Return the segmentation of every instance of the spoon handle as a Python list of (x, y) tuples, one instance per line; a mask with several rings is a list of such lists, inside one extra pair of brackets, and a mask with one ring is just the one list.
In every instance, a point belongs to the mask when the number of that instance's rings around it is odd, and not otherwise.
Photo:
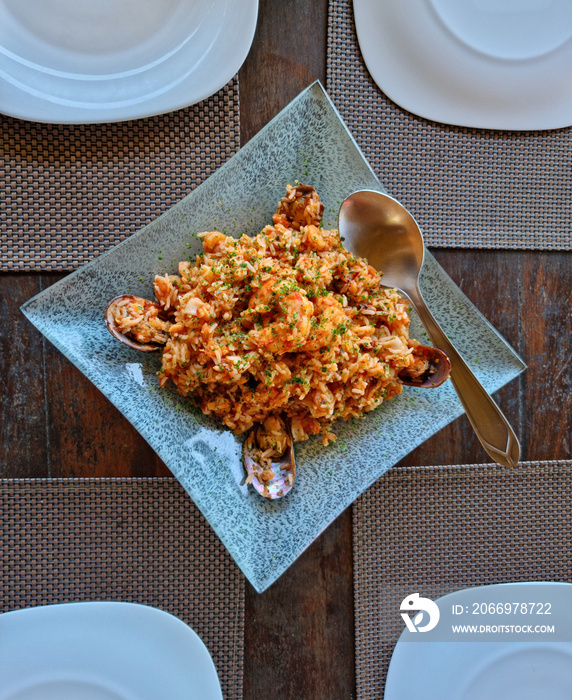
[(472, 371), (447, 337), (427, 307), (418, 286), (416, 288), (403, 291), (409, 298), (434, 345), (446, 353), (451, 361), (450, 379), (480, 442), (490, 457), (496, 462), (504, 466), (517, 466), (520, 454), (520, 444), (512, 428), (500, 409), (478, 380)]

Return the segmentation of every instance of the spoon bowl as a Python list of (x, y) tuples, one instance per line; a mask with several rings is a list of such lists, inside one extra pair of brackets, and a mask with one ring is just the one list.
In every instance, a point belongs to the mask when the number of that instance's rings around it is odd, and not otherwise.
[(424, 245), (422, 233), (414, 218), (402, 204), (393, 198), (378, 191), (364, 190), (353, 193), (340, 206), (338, 228), (346, 248), (357, 256), (366, 258), (371, 265), (383, 275), (382, 280), (384, 285), (399, 290), (410, 300), (435, 347), (444, 352), (450, 361), (451, 381), (479, 440), (487, 453), (496, 462), (505, 466), (516, 466), (520, 455), (520, 447), (517, 437), (502, 412), (480, 383), (427, 308), (419, 287), (419, 278), (424, 258)]
[(419, 227), (409, 212), (395, 199), (376, 191), (364, 190), (353, 193), (342, 203), (339, 214), (339, 232), (347, 249), (360, 257), (366, 258), (370, 265), (383, 274), (383, 285), (405, 292), (405, 288), (416, 284), (423, 263), (425, 247)]

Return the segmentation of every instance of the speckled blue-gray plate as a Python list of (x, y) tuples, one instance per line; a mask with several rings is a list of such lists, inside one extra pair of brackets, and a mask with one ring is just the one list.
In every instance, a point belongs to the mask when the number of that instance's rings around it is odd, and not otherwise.
[[(124, 414), (161, 457), (198, 506), (253, 586), (260, 592), (272, 584), (333, 519), (393, 464), (463, 412), (450, 383), (436, 390), (424, 391), (406, 388), (401, 396), (358, 420), (334, 425), (339, 441), (325, 448), (318, 437), (297, 446), (297, 482), (291, 493), (282, 501), (270, 502), (242, 484), (241, 439), (196, 410), (174, 392), (159, 390), (156, 375), (161, 360), (157, 355), (145, 356), (120, 344), (105, 330), (103, 311), (110, 298), (128, 291), (151, 299), (154, 274), (176, 270), (176, 263), (200, 249), (195, 233), (216, 228), (235, 235), (258, 232), (270, 219), (287, 184), (297, 180), (315, 186), (325, 205), (324, 226), (335, 227), (340, 202), (358, 188), (383, 189), (319, 83), (313, 83), (226, 164), (178, 204), (135, 235), (24, 304), (23, 312)], [(523, 362), (463, 295), (429, 254), (424, 269), (422, 285), (429, 305), (490, 393), (498, 389), (525, 369)], [(414, 319), (412, 334), (423, 340), (422, 331)]]

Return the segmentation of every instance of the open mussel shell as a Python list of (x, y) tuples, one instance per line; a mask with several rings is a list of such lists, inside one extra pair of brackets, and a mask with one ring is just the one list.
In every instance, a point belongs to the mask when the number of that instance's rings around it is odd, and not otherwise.
[[(272, 461), (269, 467), (263, 468), (254, 460), (257, 449), (257, 429), (253, 427), (243, 445), (243, 460), (246, 471), (250, 478), (249, 482), (260, 495), (271, 500), (282, 498), (292, 489), (295, 479), (295, 461), (292, 436), (289, 430), (287, 447), (282, 455)], [(263, 473), (265, 478), (261, 478)]]
[[(106, 307), (104, 315), (107, 328), (114, 337), (121, 342), (131, 348), (143, 352), (155, 352), (164, 347), (160, 344), (154, 343), (141, 343), (120, 331), (117, 326), (112, 312), (113, 306), (124, 300), (134, 301), (138, 299), (135, 295), (125, 294), (113, 298)], [(143, 300), (145, 303), (154, 305), (161, 309), (160, 305), (147, 300)]]
[(405, 385), (423, 388), (435, 388), (443, 384), (448, 378), (450, 374), (451, 366), (449, 358), (442, 350), (432, 346), (419, 345), (415, 347), (413, 355), (424, 362), (426, 368), (421, 374), (412, 374), (408, 368), (401, 371), (398, 375), (399, 380)]

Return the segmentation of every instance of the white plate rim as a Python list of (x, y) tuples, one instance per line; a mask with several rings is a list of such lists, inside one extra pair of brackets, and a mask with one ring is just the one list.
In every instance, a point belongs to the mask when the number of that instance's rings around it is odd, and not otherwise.
[[(14, 118), (42, 123), (73, 124), (112, 123), (150, 117), (171, 112), (201, 102), (217, 92), (230, 82), (245, 61), (254, 39), (258, 16), (258, 0), (213, 0), (214, 5), (209, 12), (219, 23), (216, 35), (205, 53), (198, 59), (194, 68), (185, 76), (175, 74), (172, 87), (156, 95), (149, 93), (134, 101), (125, 100), (125, 104), (101, 101), (101, 105), (89, 105), (85, 106), (68, 99), (61, 101), (59, 96), (41, 93), (31, 86), (22, 83), (10, 70), (10, 63), (0, 45), (0, 113)], [(130, 81), (136, 80), (139, 74), (135, 71)], [(221, 61), (220, 52), (225, 54), (225, 60)], [(112, 86), (110, 80), (108, 88), (111, 96)], [(102, 85), (106, 81), (97, 81)]]

